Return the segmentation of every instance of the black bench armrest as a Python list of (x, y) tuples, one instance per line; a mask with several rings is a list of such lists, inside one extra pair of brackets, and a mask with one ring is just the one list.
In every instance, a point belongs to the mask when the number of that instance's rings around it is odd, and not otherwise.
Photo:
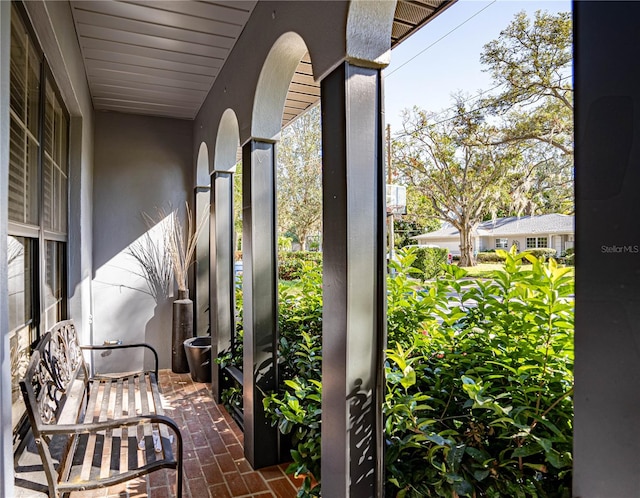
[(153, 353), (155, 362), (155, 366), (154, 371), (156, 379), (157, 381), (158, 377), (158, 355), (156, 350), (150, 345), (146, 343), (135, 343), (133, 344), (116, 344), (94, 345), (82, 345), (79, 347), (83, 350), (114, 350), (119, 349), (140, 348), (140, 347), (149, 349)]

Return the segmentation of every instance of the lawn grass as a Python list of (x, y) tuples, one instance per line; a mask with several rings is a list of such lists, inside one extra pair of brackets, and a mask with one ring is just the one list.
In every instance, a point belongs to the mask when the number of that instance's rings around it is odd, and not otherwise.
[(475, 266), (471, 267), (461, 267), (468, 272), (468, 277), (479, 278), (485, 278), (491, 276), (492, 272), (498, 270), (503, 269), (504, 264), (500, 263), (480, 263)]

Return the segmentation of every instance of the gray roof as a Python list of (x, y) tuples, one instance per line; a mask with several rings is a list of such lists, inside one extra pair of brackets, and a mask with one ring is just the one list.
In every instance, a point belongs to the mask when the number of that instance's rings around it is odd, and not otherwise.
[[(541, 234), (565, 234), (574, 233), (574, 215), (552, 214), (546, 214), (544, 215), (515, 217), (499, 218), (481, 223), (476, 230), (478, 236), (487, 236)], [(443, 227), (436, 231), (419, 235), (412, 238), (429, 239), (455, 237), (459, 236), (458, 230), (446, 222)]]

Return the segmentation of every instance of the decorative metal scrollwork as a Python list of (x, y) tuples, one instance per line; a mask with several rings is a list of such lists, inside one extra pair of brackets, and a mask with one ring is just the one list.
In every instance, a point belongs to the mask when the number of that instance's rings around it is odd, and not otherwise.
[(38, 348), (40, 352), (40, 358), (33, 375), (31, 382), (39, 407), (39, 411), (42, 422), (46, 424), (54, 423), (61, 407), (61, 400), (68, 391), (71, 381), (75, 378), (77, 370), (82, 363), (81, 350), (78, 343), (76, 330), (71, 322), (61, 322), (48, 334), (44, 336)]
[(58, 411), (61, 394), (50, 372), (45, 356), (41, 355), (31, 378), (31, 384), (38, 404), (40, 419), (44, 424), (54, 423), (56, 414)]

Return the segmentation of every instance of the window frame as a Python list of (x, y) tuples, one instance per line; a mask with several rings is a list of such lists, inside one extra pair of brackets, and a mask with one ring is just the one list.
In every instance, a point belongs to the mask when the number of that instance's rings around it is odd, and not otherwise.
[[(525, 245), (526, 249), (547, 248), (549, 239), (547, 236), (539, 236), (541, 237), (535, 236), (537, 237), (526, 237)], [(534, 244), (530, 246), (530, 242)]]
[[(7, 236), (28, 239), (30, 250), (30, 282), (25, 281), (25, 293), (29, 294), (30, 316), (24, 316), (25, 323), (16, 325), (9, 333), (9, 341), (16, 337), (14, 342), (23, 344), (18, 336), (26, 331), (29, 335), (26, 354), (30, 357), (33, 346), (52, 323), (47, 323), (47, 313), (56, 306), (54, 314), (57, 320), (68, 319), (68, 236), (69, 224), (70, 116), (43, 51), (39, 43), (22, 2), (12, 2), (11, 17), (11, 29), (25, 30), (15, 36), (16, 40), (25, 35), (28, 47), (22, 55), (25, 60), (11, 59), (11, 67), (20, 67), (20, 63), (24, 62), (27, 78), (30, 65), (38, 68), (38, 98), (30, 104), (36, 107), (35, 111), (28, 110), (29, 82), (25, 80), (24, 120), (10, 105), (11, 120), (20, 128), (21, 137), (29, 135), (33, 143), (24, 146), (23, 183), (28, 180), (38, 182), (32, 193), (25, 182), (21, 195), (25, 196), (22, 221), (7, 219)], [(55, 123), (63, 125), (60, 156), (51, 160), (53, 164), (52, 170), (64, 168), (59, 177), (51, 179), (50, 206), (45, 206), (45, 196), (44, 173), (46, 152), (45, 121), (49, 102), (47, 89), (54, 100), (50, 105), (54, 112), (53, 122), (57, 119), (58, 111), (63, 118)], [(53, 272), (55, 282), (47, 282), (47, 249), (50, 243), (54, 243), (55, 257)], [(14, 434), (22, 431), (26, 418), (26, 411), (21, 414), (16, 409), (12, 423)], [(45, 226), (45, 207), (51, 208), (50, 218), (56, 212), (61, 221), (59, 226)], [(36, 166), (28, 164), (27, 148), (35, 143), (38, 148), (34, 150)], [(52, 286), (55, 302), (45, 309), (47, 298), (46, 292), (48, 283)], [(51, 153), (55, 157), (55, 126), (52, 126)], [(18, 355), (10, 354), (11, 360), (19, 362), (23, 353), (21, 348)], [(31, 117), (37, 121), (33, 126), (27, 121)], [(35, 172), (24, 172), (27, 167), (34, 167)], [(27, 202), (36, 202), (36, 207), (28, 206)], [(55, 182), (60, 183), (56, 192)], [(10, 78), (10, 94), (13, 89)], [(37, 128), (37, 136), (32, 135)], [(14, 147), (10, 141), (10, 151)]]

